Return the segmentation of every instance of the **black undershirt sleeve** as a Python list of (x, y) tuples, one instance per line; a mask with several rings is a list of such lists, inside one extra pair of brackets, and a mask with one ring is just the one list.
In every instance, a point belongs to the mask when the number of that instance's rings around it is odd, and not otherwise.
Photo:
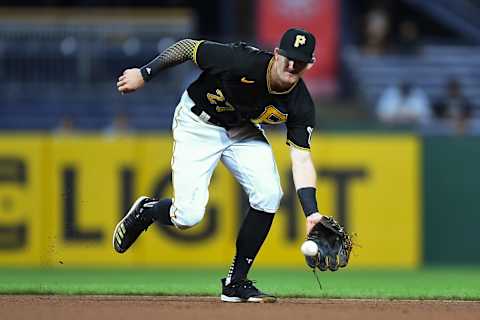
[(156, 75), (160, 72), (165, 69), (182, 63), (188, 60), (191, 60), (196, 63), (196, 52), (198, 47), (202, 41), (189, 39), (184, 39), (177, 42), (166, 49), (152, 61), (140, 68), (141, 73), (143, 78), (146, 82), (152, 79)]

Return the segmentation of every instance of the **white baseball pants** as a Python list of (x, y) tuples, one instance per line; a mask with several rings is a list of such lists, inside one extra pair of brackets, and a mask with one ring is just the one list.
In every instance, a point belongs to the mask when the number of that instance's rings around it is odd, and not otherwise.
[(189, 228), (199, 223), (203, 218), (209, 195), (208, 189), (212, 174), (220, 159), (240, 183), (248, 196), (251, 207), (257, 210), (273, 213), (277, 211), (283, 194), (280, 183), (280, 179), (271, 148), (260, 128), (250, 124), (245, 126), (228, 130), (224, 128), (210, 124), (201, 119), (190, 110), (194, 103), (185, 91), (175, 111), (172, 127), (174, 142), (173, 155), (171, 163), (174, 194), (173, 201), (170, 211), (171, 220), (179, 228)]

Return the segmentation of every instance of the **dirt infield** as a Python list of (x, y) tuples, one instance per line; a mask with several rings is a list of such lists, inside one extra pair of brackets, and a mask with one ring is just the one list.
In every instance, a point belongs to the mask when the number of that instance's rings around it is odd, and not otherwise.
[(0, 319), (5, 320), (29, 319), (42, 320), (50, 320), (63, 319), (69, 320), (88, 319), (116, 320), (127, 319), (136, 319), (140, 320), (155, 319), (193, 320), (198, 319), (206, 320), (225, 319), (229, 320), (284, 319), (300, 320), (317, 319), (383, 319), (393, 320), (402, 319), (433, 319), (437, 320), (448, 319), (469, 319), (476, 320), (480, 319), (480, 302), (452, 301), (404, 301), (370, 300), (281, 299), (275, 304), (241, 304), (221, 303), (218, 298), (204, 297), (97, 296), (10, 296), (0, 296)]

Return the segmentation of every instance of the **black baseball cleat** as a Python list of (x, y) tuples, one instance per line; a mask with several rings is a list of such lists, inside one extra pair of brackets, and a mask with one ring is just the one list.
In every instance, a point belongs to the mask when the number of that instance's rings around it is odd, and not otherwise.
[(113, 234), (113, 248), (119, 253), (124, 253), (136, 240), (142, 232), (146, 230), (154, 221), (146, 219), (142, 214), (146, 203), (157, 201), (153, 199), (145, 196), (142, 196), (137, 199), (123, 219), (117, 224)]
[(247, 279), (226, 285), (226, 278), (221, 279), (222, 287), (221, 301), (234, 303), (239, 302), (268, 303), (273, 303), (278, 299), (274, 296), (262, 292), (254, 286), (253, 281)]

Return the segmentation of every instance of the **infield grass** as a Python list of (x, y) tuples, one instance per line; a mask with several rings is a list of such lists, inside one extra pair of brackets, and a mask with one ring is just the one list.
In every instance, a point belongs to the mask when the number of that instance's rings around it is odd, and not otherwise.
[[(318, 273), (323, 289), (320, 289), (311, 271), (307, 269), (255, 269), (250, 274), (250, 278), (258, 280), (258, 288), (281, 297), (359, 298), (404, 299), (441, 299), (480, 300), (480, 268), (466, 268), (427, 268), (416, 271), (398, 270), (342, 270), (335, 273), (331, 272)], [(218, 296), (220, 291), (219, 279), (223, 277), (226, 270), (214, 269), (203, 269), (199, 270), (189, 269), (88, 269), (66, 268), (33, 269), (19, 268), (0, 268), (0, 294), (101, 294), (124, 295), (187, 295)]]

